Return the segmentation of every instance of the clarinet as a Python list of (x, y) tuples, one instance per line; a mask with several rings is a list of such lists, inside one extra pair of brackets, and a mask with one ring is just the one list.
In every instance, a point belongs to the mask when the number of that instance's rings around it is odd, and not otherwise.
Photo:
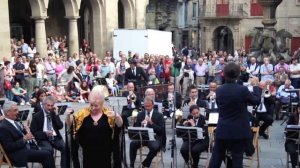
[[(40, 150), (40, 147), (39, 147), (37, 142), (35, 138), (33, 137), (32, 139), (27, 141), (28, 144), (33, 144), (36, 148), (36, 149)], [(22, 130), (25, 135), (28, 133), (30, 133), (30, 132), (29, 128), (24, 126), (24, 125), (21, 121), (19, 122), (22, 127)]]
[[(52, 130), (53, 129), (52, 120), (51, 117), (50, 113), (48, 113), (47, 115), (47, 119), (48, 121), (47, 122), (48, 126), (47, 124), (48, 130), (49, 131), (54, 131)], [(51, 143), (54, 143), (54, 136), (49, 136), (48, 138)], [(50, 129), (48, 128), (52, 128)]]

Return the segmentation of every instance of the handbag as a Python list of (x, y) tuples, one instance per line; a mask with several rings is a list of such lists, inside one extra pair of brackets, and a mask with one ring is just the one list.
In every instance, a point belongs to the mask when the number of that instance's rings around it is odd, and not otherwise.
[(9, 90), (11, 90), (12, 89), (12, 85), (10, 81), (6, 80), (4, 82), (4, 89)]

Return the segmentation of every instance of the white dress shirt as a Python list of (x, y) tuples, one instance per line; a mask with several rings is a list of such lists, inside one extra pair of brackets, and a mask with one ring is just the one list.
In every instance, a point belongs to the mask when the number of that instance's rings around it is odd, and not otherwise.
[[(49, 131), (48, 128), (48, 123), (47, 114), (48, 113), (44, 112), (44, 119), (43, 132), (48, 132)], [(52, 123), (52, 127), (51, 131), (53, 131), (53, 136), (56, 136), (57, 135), (53, 127), (53, 120)]]

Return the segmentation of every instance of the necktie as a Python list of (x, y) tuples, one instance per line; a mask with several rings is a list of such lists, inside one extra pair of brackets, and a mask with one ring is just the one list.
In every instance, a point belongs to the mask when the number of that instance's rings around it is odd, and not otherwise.
[(263, 107), (264, 100), (265, 99), (261, 98), (261, 104), (259, 106), (259, 111), (262, 111)]
[(132, 69), (132, 73), (135, 77), (135, 71), (136, 70)]
[[(53, 131), (53, 128), (51, 116), (48, 112), (47, 117), (47, 127), (48, 131)], [(54, 136), (49, 136), (49, 140), (52, 141), (54, 141)]]
[(18, 131), (22, 134), (23, 134), (23, 130), (19, 124), (19, 122), (18, 124), (15, 120), (14, 122), (15, 126), (16, 126)]
[(147, 116), (150, 117), (150, 113), (151, 112), (147, 111)]

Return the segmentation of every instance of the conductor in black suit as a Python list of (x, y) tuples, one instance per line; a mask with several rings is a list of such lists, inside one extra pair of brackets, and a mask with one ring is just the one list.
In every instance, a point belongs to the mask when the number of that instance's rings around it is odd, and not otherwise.
[(147, 96), (149, 97), (145, 97), (144, 102), (145, 111), (139, 113), (137, 117), (136, 123), (133, 125), (136, 127), (146, 127), (153, 128), (155, 135), (156, 133), (156, 137), (155, 141), (143, 141), (141, 145), (141, 141), (132, 141), (130, 144), (130, 167), (134, 167), (134, 163), (136, 158), (137, 151), (141, 146), (146, 146), (149, 148), (149, 152), (145, 159), (142, 163), (143, 167), (150, 167), (150, 165), (153, 159), (159, 151), (161, 148), (163, 146), (166, 134), (165, 127), (165, 122), (162, 114), (155, 110), (154, 109), (154, 101), (151, 97)]
[(124, 82), (126, 86), (129, 81), (133, 82), (135, 86), (139, 86), (147, 84), (148, 80), (148, 77), (145, 72), (143, 68), (141, 67), (137, 67), (137, 61), (136, 59), (132, 59), (130, 62), (130, 68), (126, 69)]
[(37, 150), (31, 149), (29, 145), (29, 141), (32, 140), (33, 136), (30, 132), (25, 131), (20, 124), (16, 122), (18, 114), (18, 107), (16, 103), (11, 101), (6, 101), (3, 107), (5, 118), (0, 124), (0, 142), (9, 158), (15, 167), (26, 167), (28, 162), (37, 162), (41, 163), (44, 168), (55, 168), (55, 164), (54, 161), (53, 156), (49, 151), (45, 150)]
[(191, 142), (190, 146), (189, 145), (189, 141), (185, 139), (183, 139), (183, 143), (180, 151), (186, 163), (188, 163), (189, 159), (189, 147), (192, 147), (191, 148), (191, 154), (193, 162), (192, 167), (194, 168), (198, 168), (199, 158), (201, 157), (199, 157), (201, 153), (208, 149), (209, 145), (208, 129), (206, 125), (205, 127), (205, 123), (206, 117), (200, 114), (200, 110), (198, 106), (196, 105), (192, 105), (189, 110), (190, 112), (190, 114), (187, 119), (183, 123), (184, 126), (194, 127), (198, 127), (203, 129), (203, 135), (204, 139), (198, 139)]
[(247, 104), (258, 105), (260, 102), (261, 94), (262, 92), (260, 88), (256, 86), (253, 87), (253, 93), (250, 93), (247, 87), (237, 84), (236, 82), (239, 77), (240, 73), (240, 67), (234, 63), (230, 63), (224, 67), (225, 84), (219, 87), (216, 92), (216, 101), (218, 106), (219, 112), (219, 118), (215, 135), (215, 141), (211, 159), (210, 161), (209, 168), (219, 168), (225, 156), (226, 151), (230, 151), (232, 158), (232, 168), (242, 168), (243, 160), (243, 156), (247, 143), (252, 136), (251, 135), (250, 120), (248, 116)]
[(61, 152), (61, 167), (64, 168), (66, 167), (65, 144), (59, 131), (59, 130), (63, 128), (63, 123), (60, 119), (58, 112), (58, 109), (54, 106), (55, 102), (55, 101), (54, 97), (50, 96), (48, 96), (43, 100), (42, 105), (42, 110), (34, 114), (32, 120), (30, 128), (31, 132), (32, 132), (41, 148), (51, 152), (52, 156), (54, 152), (53, 147)]

